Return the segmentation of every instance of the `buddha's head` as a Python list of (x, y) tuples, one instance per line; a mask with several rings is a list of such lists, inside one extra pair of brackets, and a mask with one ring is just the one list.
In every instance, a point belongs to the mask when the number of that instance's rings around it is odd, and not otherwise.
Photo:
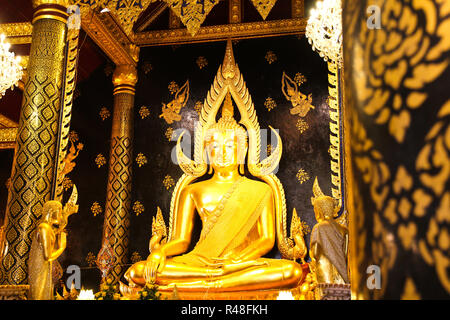
[(313, 203), (316, 221), (320, 222), (324, 220), (330, 220), (335, 218), (339, 209), (337, 200), (329, 196), (321, 196), (314, 198)]
[(205, 145), (211, 167), (216, 172), (224, 172), (236, 170), (239, 167), (242, 174), (248, 146), (247, 141), (247, 133), (245, 129), (237, 123), (233, 116), (233, 107), (230, 93), (228, 93), (222, 108), (222, 117), (208, 129), (205, 138)]
[(44, 205), (42, 210), (43, 220), (53, 228), (57, 230), (59, 229), (63, 229), (65, 227), (64, 222), (63, 209), (61, 203), (57, 201), (51, 200), (52, 201), (47, 201)]

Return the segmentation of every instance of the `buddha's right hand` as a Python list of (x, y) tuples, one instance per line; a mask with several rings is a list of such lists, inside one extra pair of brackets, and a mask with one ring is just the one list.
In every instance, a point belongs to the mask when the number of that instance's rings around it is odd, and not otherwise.
[(156, 282), (156, 276), (157, 272), (162, 272), (166, 262), (166, 256), (164, 251), (159, 248), (157, 249), (156, 249), (151, 253), (147, 259), (146, 263), (145, 272), (145, 279), (147, 283), (150, 282)]

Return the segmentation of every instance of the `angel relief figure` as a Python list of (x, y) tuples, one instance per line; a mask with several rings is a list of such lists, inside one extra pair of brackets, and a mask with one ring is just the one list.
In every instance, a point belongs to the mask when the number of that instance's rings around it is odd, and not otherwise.
[(312, 93), (307, 96), (300, 91), (296, 82), (294, 81), (288, 76), (283, 71), (282, 82), (282, 91), (285, 96), (287, 100), (291, 102), (293, 107), (289, 110), (292, 115), (298, 115), (301, 117), (305, 117), (310, 110), (315, 108), (312, 104)]
[[(183, 152), (180, 145), (183, 134), (178, 137), (176, 153), (180, 167), (185, 173), (178, 182), (172, 195), (169, 229), (167, 231), (160, 209), (153, 222), (150, 254), (146, 260), (138, 262), (129, 268), (125, 275), (128, 285), (121, 283), (121, 291), (125, 296), (141, 290), (147, 283), (155, 283), (162, 292), (177, 290), (181, 294), (236, 292), (249, 292), (261, 290), (289, 290), (301, 286), (308, 272), (308, 265), (295, 262), (305, 257), (307, 248), (304, 241), (299, 218), (294, 214), (290, 238), (286, 233), (286, 206), (282, 184), (273, 173), (281, 158), (282, 144), (280, 136), (273, 130), (278, 140), (276, 148), (270, 156), (260, 161), (260, 128), (252, 100), (233, 56), (231, 41), (228, 42), (224, 61), (217, 74), (212, 88), (205, 99), (195, 137), (195, 161), (188, 158)], [(188, 251), (192, 238), (195, 214), (199, 215), (202, 221), (200, 238), (192, 250)], [(283, 259), (265, 258), (276, 243)], [(239, 124), (234, 118), (233, 99), (241, 115)], [(245, 164), (255, 179), (245, 177), (243, 172)], [(208, 168), (213, 177), (202, 181), (195, 181), (207, 174)], [(221, 118), (216, 122), (216, 116), (221, 108)]]
[(173, 100), (166, 105), (164, 102), (162, 105), (162, 113), (158, 118), (164, 118), (167, 123), (171, 124), (175, 121), (180, 121), (181, 119), (180, 111), (186, 104), (189, 97), (189, 80), (187, 80), (185, 84), (177, 91)]

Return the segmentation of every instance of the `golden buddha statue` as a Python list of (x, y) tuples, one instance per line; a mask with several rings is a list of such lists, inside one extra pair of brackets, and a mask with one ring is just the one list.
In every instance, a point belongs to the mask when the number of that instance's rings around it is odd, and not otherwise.
[(28, 268), (29, 274), (28, 279), (30, 287), (30, 298), (33, 300), (53, 300), (52, 268), (52, 261), (56, 260), (63, 252), (66, 247), (66, 238), (67, 234), (64, 230), (67, 224), (69, 215), (78, 212), (78, 205), (76, 205), (77, 195), (76, 187), (74, 185), (71, 197), (67, 203), (63, 208), (59, 201), (47, 201), (42, 208), (42, 219), (38, 226), (34, 235), (29, 255)]
[(345, 225), (345, 221), (339, 221), (346, 218), (343, 214), (339, 220), (335, 218), (339, 209), (339, 205), (338, 200), (324, 194), (320, 188), (316, 177), (313, 187), (314, 197), (310, 198), (314, 208), (315, 216), (318, 223), (313, 227), (310, 240), (310, 255), (315, 271), (318, 283), (339, 284), (349, 284), (347, 268), (348, 238), (348, 230)]
[[(160, 209), (153, 223), (153, 234), (150, 243), (150, 254), (146, 261), (137, 262), (124, 275), (130, 286), (121, 283), (121, 292), (126, 294), (151, 282), (159, 285), (159, 291), (172, 291), (175, 286), (179, 292), (223, 292), (297, 288), (306, 276), (308, 269), (294, 261), (306, 256), (306, 246), (302, 237), (291, 233), (291, 238), (286, 237), (286, 207), (282, 185), (273, 173), (280, 159), (282, 146), (280, 136), (274, 131), (278, 139), (276, 150), (265, 161), (259, 162), (260, 138), (258, 124), (253, 104), (233, 56), (231, 42), (228, 42), (224, 63), (219, 69), (213, 85), (205, 100), (195, 138), (195, 161), (188, 159), (181, 150), (180, 143), (182, 135), (178, 138), (177, 147), (178, 163), (185, 173), (178, 182), (172, 196), (169, 232), (168, 237)], [(192, 251), (186, 253), (191, 241), (195, 211), (202, 219), (202, 228), (199, 240)], [(263, 258), (273, 247), (276, 241), (284, 259)], [(243, 173), (247, 151), (249, 173), (263, 181), (258, 181), (244, 177)], [(241, 114), (241, 127), (234, 118), (232, 96)], [(200, 182), (190, 183), (208, 172), (208, 163), (212, 178)], [(216, 122), (216, 115), (223, 102), (222, 117)], [(292, 220), (298, 222), (299, 218), (295, 215)], [(290, 228), (300, 234), (299, 228)]]

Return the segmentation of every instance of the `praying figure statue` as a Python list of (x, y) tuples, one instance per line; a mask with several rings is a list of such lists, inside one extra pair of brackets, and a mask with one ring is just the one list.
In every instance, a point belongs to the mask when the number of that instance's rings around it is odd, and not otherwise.
[[(120, 283), (122, 292), (144, 287), (146, 283), (156, 283), (159, 291), (172, 291), (176, 285), (178, 292), (220, 292), (296, 288), (300, 286), (308, 271), (305, 267), (294, 261), (306, 257), (306, 248), (303, 238), (293, 234), (287, 239), (285, 228), (286, 206), (281, 183), (273, 173), (281, 156), (281, 140), (278, 135), (277, 149), (265, 161), (259, 162), (259, 126), (253, 104), (239, 70), (235, 64), (230, 42), (228, 42), (225, 60), (216, 77), (213, 90), (209, 93), (201, 113), (200, 127), (197, 131), (194, 161), (186, 157), (180, 148), (181, 134), (177, 143), (177, 155), (179, 164), (185, 173), (176, 185), (172, 200), (169, 232), (166, 238), (164, 221), (160, 209), (153, 223), (153, 235), (150, 244), (151, 253), (147, 259), (136, 263), (124, 274), (129, 286)], [(200, 238), (193, 249), (188, 252), (194, 227), (194, 216), (197, 212), (202, 222)], [(264, 257), (272, 250), (276, 241), (284, 259), (273, 259)], [(261, 180), (244, 177), (244, 167), (248, 150), (248, 171)], [(241, 114), (240, 125), (234, 118), (233, 98)], [(207, 173), (213, 174), (211, 178), (198, 182), (193, 181)], [(221, 117), (216, 123), (216, 114), (222, 105)], [(207, 161), (203, 161), (203, 155), (207, 156)]]
[(317, 177), (314, 182), (313, 189), (314, 197), (310, 198), (314, 208), (315, 216), (318, 223), (312, 229), (310, 241), (310, 255), (314, 264), (318, 283), (339, 284), (349, 284), (347, 268), (348, 238), (348, 230), (345, 225), (335, 218), (339, 209), (338, 201), (330, 196), (325, 196), (319, 186)]
[(74, 185), (71, 197), (63, 209), (61, 202), (52, 200), (45, 203), (42, 209), (42, 219), (35, 231), (30, 251), (28, 264), (30, 291), (30, 298), (33, 300), (53, 300), (52, 263), (62, 254), (66, 247), (66, 240), (67, 234), (64, 229), (66, 226), (70, 215), (78, 211), (78, 205), (76, 205), (77, 191)]

